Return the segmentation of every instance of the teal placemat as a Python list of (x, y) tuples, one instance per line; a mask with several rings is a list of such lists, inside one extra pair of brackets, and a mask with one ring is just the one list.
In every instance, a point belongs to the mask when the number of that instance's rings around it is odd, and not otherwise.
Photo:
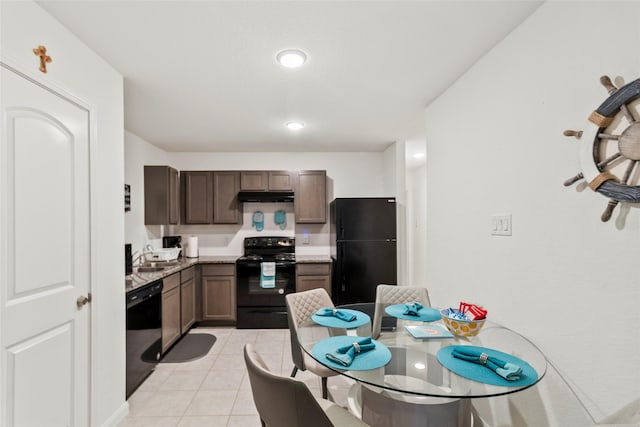
[(312, 315), (312, 320), (320, 325), (335, 328), (344, 328), (349, 329), (356, 328), (360, 326), (364, 325), (370, 322), (370, 318), (367, 314), (360, 311), (349, 309), (338, 309), (343, 312), (357, 316), (354, 320), (349, 322), (342, 320), (334, 316), (321, 316), (316, 314)]
[(403, 313), (406, 309), (406, 304), (396, 304), (385, 307), (385, 312), (389, 315), (398, 318), (406, 320), (410, 320), (427, 322), (434, 321), (441, 319), (441, 313), (437, 310), (430, 307), (424, 307), (418, 311), (419, 316), (407, 315)]
[[(445, 367), (455, 373), (463, 377), (486, 384), (511, 387), (522, 387), (534, 384), (538, 380), (538, 375), (533, 367), (523, 360), (500, 351), (482, 347), (470, 346), (448, 346), (439, 350), (437, 354), (438, 361)], [(507, 362), (516, 364), (522, 368), (521, 378), (518, 380), (510, 381), (505, 379), (490, 369), (482, 365), (456, 358), (452, 354), (453, 350), (457, 348), (473, 349)]]
[(387, 347), (376, 340), (371, 341), (376, 345), (375, 349), (359, 354), (356, 356), (350, 366), (346, 367), (327, 359), (325, 355), (330, 352), (334, 351), (340, 347), (351, 344), (364, 337), (346, 336), (334, 336), (320, 341), (314, 345), (312, 353), (315, 358), (325, 365), (336, 369), (345, 370), (369, 370), (385, 366), (391, 359), (391, 353)]

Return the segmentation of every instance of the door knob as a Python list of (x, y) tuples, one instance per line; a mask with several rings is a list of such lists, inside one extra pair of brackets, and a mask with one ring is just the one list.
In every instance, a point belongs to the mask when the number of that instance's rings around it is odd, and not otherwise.
[(87, 293), (89, 294), (86, 296), (82, 296), (84, 295), (79, 296), (76, 301), (77, 307), (79, 309), (83, 308), (81, 307), (83, 306), (89, 303), (90, 303), (92, 298), (91, 293)]

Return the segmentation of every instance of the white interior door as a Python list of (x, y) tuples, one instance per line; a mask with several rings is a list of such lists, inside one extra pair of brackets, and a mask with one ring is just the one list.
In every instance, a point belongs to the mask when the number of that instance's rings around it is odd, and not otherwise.
[(89, 153), (90, 118), (86, 109), (47, 89), (1, 64), (1, 94), (2, 132), (0, 146), (0, 293), (2, 358), (2, 406), (0, 424), (8, 426), (89, 426), (89, 403), (90, 305), (78, 306), (75, 300), (90, 293), (90, 240)]

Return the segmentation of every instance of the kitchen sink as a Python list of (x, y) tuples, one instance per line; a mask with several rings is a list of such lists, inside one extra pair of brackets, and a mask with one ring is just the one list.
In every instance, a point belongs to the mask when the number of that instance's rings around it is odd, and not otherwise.
[(166, 267), (156, 266), (151, 266), (145, 267), (147, 266), (141, 266), (143, 267), (138, 267), (137, 270), (138, 273), (146, 273), (159, 272), (164, 270), (165, 268)]
[(165, 261), (155, 262), (156, 266), (158, 266), (162, 268), (172, 267), (177, 266), (182, 264), (182, 262), (175, 260), (171, 261)]

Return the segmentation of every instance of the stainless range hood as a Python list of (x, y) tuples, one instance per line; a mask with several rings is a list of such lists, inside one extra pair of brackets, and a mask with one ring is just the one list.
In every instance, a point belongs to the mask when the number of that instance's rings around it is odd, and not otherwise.
[(291, 191), (240, 191), (238, 194), (238, 200), (241, 202), (294, 202), (294, 193)]

